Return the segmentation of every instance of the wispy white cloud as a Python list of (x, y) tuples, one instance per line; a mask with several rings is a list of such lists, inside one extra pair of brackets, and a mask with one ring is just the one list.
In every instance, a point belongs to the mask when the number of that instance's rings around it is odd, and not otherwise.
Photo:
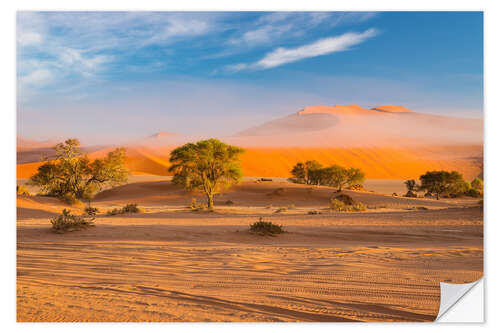
[(329, 28), (345, 24), (352, 24), (361, 23), (374, 17), (378, 14), (370, 12), (276, 12), (261, 16), (251, 27), (243, 30), (233, 37), (228, 40), (228, 44), (238, 46), (244, 46), (251, 47), (265, 44), (269, 44), (279, 39), (288, 38), (293, 38), (301, 36), (314, 29), (322, 25)]
[(245, 63), (230, 65), (226, 67), (229, 71), (239, 71), (249, 69), (267, 69), (298, 61), (304, 59), (344, 51), (355, 45), (359, 44), (372, 37), (377, 36), (377, 31), (372, 28), (360, 33), (349, 32), (338, 36), (321, 39), (312, 43), (295, 48), (278, 48), (267, 54), (261, 59), (254, 63), (245, 64)]

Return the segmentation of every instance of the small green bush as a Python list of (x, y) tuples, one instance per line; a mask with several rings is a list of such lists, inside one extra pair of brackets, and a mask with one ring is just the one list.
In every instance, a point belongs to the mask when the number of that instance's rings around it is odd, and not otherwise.
[(354, 204), (354, 200), (349, 196), (345, 194), (341, 194), (337, 196), (336, 195), (335, 199), (342, 202), (346, 205), (352, 205)]
[(52, 229), (57, 233), (61, 233), (73, 231), (78, 230), (92, 226), (94, 226), (94, 218), (85, 218), (80, 216), (72, 215), (69, 210), (63, 209), (62, 214), (57, 217), (50, 220), (52, 225)]
[(365, 211), (367, 208), (363, 203), (359, 202), (355, 204), (350, 207), (352, 210), (353, 211)]
[(128, 204), (121, 208), (122, 209), (115, 208), (111, 210), (107, 211), (107, 215), (113, 216), (114, 215), (128, 213), (139, 213), (143, 211), (137, 206), (139, 205), (136, 204)]
[(344, 212), (360, 211), (364, 211), (368, 208), (362, 203), (360, 202), (352, 205), (348, 205), (344, 203), (344, 202), (337, 199), (331, 199), (330, 204), (330, 209), (335, 211)]
[(99, 211), (99, 209), (94, 207), (89, 207), (91, 206), (87, 207), (86, 207), (84, 211), (85, 211), (87, 215), (91, 216), (96, 215)]
[(472, 188), (468, 190), (465, 193), (465, 195), (471, 197), (476, 198), (481, 197), (481, 192), (479, 190)]
[(141, 211), (137, 204), (126, 204), (122, 209), (122, 213), (140, 213)]
[(31, 196), (30, 192), (28, 190), (25, 186), (21, 185), (16, 185), (16, 191), (17, 195)]
[(346, 205), (342, 201), (335, 199), (331, 199), (330, 204), (329, 206), (331, 210), (338, 211), (345, 211), (346, 209)]
[(281, 225), (277, 225), (270, 222), (265, 221), (260, 217), (258, 222), (256, 222), (250, 225), (250, 230), (248, 230), (252, 233), (255, 233), (261, 235), (273, 235), (280, 234), (285, 232), (282, 227)]

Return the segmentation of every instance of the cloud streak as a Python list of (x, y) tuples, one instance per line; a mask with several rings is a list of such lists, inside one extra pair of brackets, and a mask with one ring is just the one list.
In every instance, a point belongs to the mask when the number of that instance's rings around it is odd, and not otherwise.
[(231, 71), (269, 69), (308, 58), (315, 57), (348, 50), (351, 47), (359, 44), (370, 38), (374, 37), (378, 34), (377, 30), (372, 28), (360, 33), (355, 33), (351, 32), (343, 34), (339, 36), (324, 38), (308, 44), (295, 48), (285, 48), (281, 47), (274, 50), (267, 54), (257, 62), (248, 64), (241, 63), (227, 66), (227, 69)]

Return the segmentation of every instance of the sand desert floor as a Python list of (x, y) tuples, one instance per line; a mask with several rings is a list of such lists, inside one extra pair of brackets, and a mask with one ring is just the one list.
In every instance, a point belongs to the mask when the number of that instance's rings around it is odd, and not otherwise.
[[(216, 212), (194, 212), (186, 208), (193, 197), (204, 198), (178, 188), (166, 180), (144, 179), (99, 193), (94, 204), (102, 211), (129, 203), (139, 203), (144, 213), (111, 216), (97, 215), (95, 227), (65, 234), (51, 232), (49, 218), (57, 215), (65, 205), (53, 198), (35, 196), (18, 198), (17, 241), (17, 321), (433, 321), (438, 313), (440, 300), (439, 282), (464, 283), (479, 280), (483, 271), (483, 213), (476, 199), (411, 199), (376, 193), (343, 191), (370, 207), (366, 212), (334, 213), (326, 209), (329, 199), (337, 194), (331, 188), (300, 185), (276, 181), (259, 183), (248, 180), (216, 198)], [(261, 218), (284, 226), (287, 233), (274, 237), (250, 234), (247, 226)], [(276, 213), (277, 207), (292, 207), (281, 213)], [(318, 215), (307, 214), (312, 209), (322, 212)]]

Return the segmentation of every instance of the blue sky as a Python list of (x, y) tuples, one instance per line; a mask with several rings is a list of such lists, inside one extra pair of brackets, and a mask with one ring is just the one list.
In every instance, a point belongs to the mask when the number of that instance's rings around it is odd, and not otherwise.
[(207, 135), (227, 135), (260, 123), (298, 111), (308, 105), (358, 104), (367, 107), (388, 104), (404, 105), (416, 111), (466, 117), (482, 117), (483, 97), (483, 13), (459, 12), (183, 12), (19, 12), (17, 16), (17, 79), (18, 135), (35, 139), (57, 138), (76, 136), (90, 143), (133, 140), (160, 131)]

